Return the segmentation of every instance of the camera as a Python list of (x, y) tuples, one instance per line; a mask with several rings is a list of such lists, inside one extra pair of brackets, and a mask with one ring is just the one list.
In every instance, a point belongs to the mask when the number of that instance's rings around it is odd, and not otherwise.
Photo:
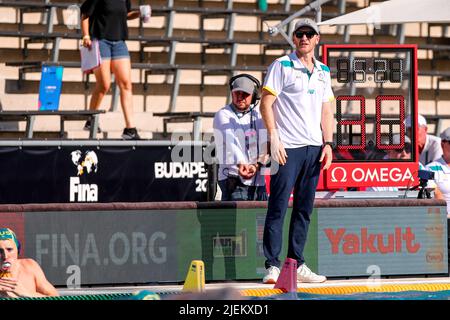
[(419, 183), (419, 189), (418, 199), (422, 199), (426, 198), (430, 199), (431, 197), (430, 191), (426, 189), (428, 180), (433, 180), (434, 178), (434, 172), (426, 170), (420, 170), (418, 171)]
[(419, 170), (418, 173), (418, 175), (419, 179), (428, 180), (434, 180), (434, 172), (432, 171), (423, 170)]

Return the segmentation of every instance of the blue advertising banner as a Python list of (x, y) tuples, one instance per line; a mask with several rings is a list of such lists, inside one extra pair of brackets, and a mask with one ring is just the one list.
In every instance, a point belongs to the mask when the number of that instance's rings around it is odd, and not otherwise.
[(45, 64), (42, 68), (40, 85), (39, 92), (39, 110), (58, 110), (61, 90), (62, 85), (63, 67), (61, 66), (45, 66)]

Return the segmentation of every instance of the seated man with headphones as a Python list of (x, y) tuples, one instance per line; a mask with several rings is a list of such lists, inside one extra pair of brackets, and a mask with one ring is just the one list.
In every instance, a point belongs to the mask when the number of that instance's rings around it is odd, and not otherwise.
[(47, 280), (43, 271), (37, 262), (32, 259), (19, 258), (20, 248), (20, 243), (15, 234), (10, 228), (0, 228), (0, 297), (16, 298), (23, 297), (35, 297), (56, 296), (60, 295), (55, 288)]
[(219, 160), (218, 184), (222, 192), (222, 201), (256, 200), (267, 200), (267, 196), (264, 175), (260, 174), (267, 155), (267, 134), (257, 105), (259, 98), (260, 81), (248, 74), (241, 74), (230, 78), (229, 85), (232, 97), (232, 102), (221, 109), (215, 115), (213, 124), (216, 149), (216, 156)]

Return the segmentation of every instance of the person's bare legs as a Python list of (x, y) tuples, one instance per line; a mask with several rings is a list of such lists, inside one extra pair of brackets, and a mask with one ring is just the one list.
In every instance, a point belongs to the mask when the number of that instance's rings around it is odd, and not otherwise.
[(131, 75), (131, 66), (130, 59), (126, 58), (124, 59), (116, 59), (112, 60), (111, 65), (111, 69), (115, 76), (115, 80), (120, 89), (120, 94), (121, 106), (123, 111), (125, 122), (125, 128), (134, 128), (135, 126), (134, 122), (133, 107), (133, 103)]
[(103, 60), (99, 68), (94, 69), (94, 73), (96, 80), (96, 84), (90, 101), (89, 108), (91, 110), (97, 110), (100, 108), (101, 102), (103, 98), (109, 90), (111, 81), (111, 60)]

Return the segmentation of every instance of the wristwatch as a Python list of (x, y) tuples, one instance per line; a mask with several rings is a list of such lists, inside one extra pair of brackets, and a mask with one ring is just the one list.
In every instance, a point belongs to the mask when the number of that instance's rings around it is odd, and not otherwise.
[(336, 145), (333, 141), (328, 141), (324, 143), (324, 147), (326, 145), (330, 145), (332, 149), (334, 149)]

